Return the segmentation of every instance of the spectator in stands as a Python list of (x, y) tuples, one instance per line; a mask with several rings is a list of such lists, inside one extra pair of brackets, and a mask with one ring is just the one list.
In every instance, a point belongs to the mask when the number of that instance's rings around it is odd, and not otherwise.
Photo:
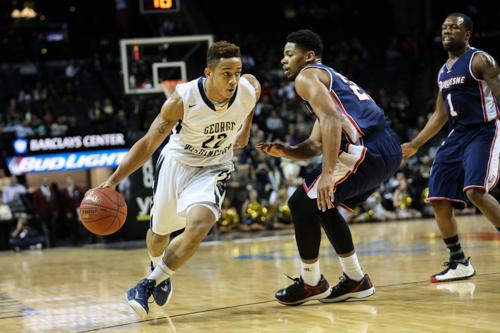
[(266, 125), (267, 130), (271, 132), (276, 137), (283, 137), (285, 133), (286, 128), (285, 127), (283, 121), (278, 115), (277, 111), (275, 110), (271, 110), (271, 115), (267, 118), (265, 123)]
[(237, 210), (232, 203), (230, 198), (226, 196), (222, 204), (221, 217), (217, 224), (220, 232), (226, 232), (234, 230), (244, 230), (244, 225), (240, 224), (240, 220), (239, 215)]
[(13, 219), (13, 215), (11, 210), (9, 206), (6, 204), (4, 202), (1, 198), (0, 201), (0, 223), (5, 221), (9, 221)]
[(101, 119), (103, 116), (103, 112), (102, 108), (101, 103), (97, 98), (94, 102), (93, 107), (90, 108), (88, 112), (88, 115), (91, 122), (91, 124), (96, 124), (100, 123)]
[(51, 136), (64, 136), (68, 130), (68, 126), (66, 123), (67, 119), (65, 115), (60, 115), (55, 122), (51, 124), (50, 128)]
[(405, 178), (401, 178), (398, 186), (395, 191), (393, 195), (393, 204), (396, 209), (397, 218), (402, 219), (406, 219), (417, 218), (421, 217), (421, 213), (416, 210), (412, 207), (412, 202), (413, 200), (410, 194), (410, 190), (408, 180)]
[(20, 217), (17, 221), (16, 228), (11, 232), (10, 236), (9, 243), (13, 250), (18, 251), (28, 248), (33, 249), (39, 249), (43, 247), (43, 243), (46, 241), (45, 237), (32, 226), (27, 218), (28, 217)]
[(2, 189), (10, 184), (10, 178), (5, 175), (5, 170), (0, 168), (0, 190), (4, 191)]
[(353, 217), (353, 222), (364, 222), (385, 221), (389, 221), (393, 220), (397, 218), (396, 213), (386, 209), (382, 203), (382, 197), (380, 191), (377, 191), (370, 195), (370, 196), (365, 202), (362, 207), (363, 208), (363, 212)]
[(113, 121), (113, 126), (114, 130), (123, 131), (127, 131), (129, 126), (128, 121), (126, 114), (124, 110), (119, 110), (116, 115)]
[(288, 201), (289, 197), (286, 183), (283, 183), (279, 190), (275, 193), (277, 194), (271, 196), (269, 205), (270, 225), (271, 229), (288, 229), (293, 228), (293, 224), (291, 218), (291, 214), (290, 209), (288, 205)]
[(12, 176), (10, 179), (10, 184), (4, 187), (2, 196), (2, 200), (5, 204), (9, 204), (14, 201), (20, 199), (20, 195), (24, 194), (28, 191), (24, 185), (18, 183), (17, 178), (16, 176)]
[(247, 187), (248, 199), (244, 203), (242, 209), (241, 215), (243, 223), (248, 226), (248, 230), (257, 231), (266, 230), (269, 224), (269, 213), (268, 209), (264, 205), (259, 198), (258, 193), (256, 189), (249, 185)]
[(57, 238), (57, 222), (59, 211), (57, 200), (57, 194), (54, 189), (49, 186), (49, 181), (47, 177), (43, 177), (40, 186), (33, 194), (32, 200), (33, 202), (33, 212), (40, 219), (45, 231), (48, 236), (48, 246), (54, 246)]
[(110, 99), (109, 98), (105, 98), (103, 107), (102, 109), (105, 117), (111, 122), (113, 121), (114, 109)]
[(61, 196), (62, 210), (64, 211), (64, 215), (65, 219), (68, 224), (71, 236), (70, 236), (73, 244), (76, 245), (82, 243), (84, 231), (82, 225), (79, 221), (78, 209), (83, 198), (83, 191), (79, 187), (74, 184), (74, 180), (70, 176), (66, 176), (65, 181), (66, 185), (60, 190)]

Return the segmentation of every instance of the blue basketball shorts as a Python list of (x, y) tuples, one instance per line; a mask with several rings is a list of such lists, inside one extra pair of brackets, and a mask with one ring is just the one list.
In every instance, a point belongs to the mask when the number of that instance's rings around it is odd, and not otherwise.
[(429, 181), (429, 192), (428, 201), (445, 200), (452, 202), (453, 206), (457, 208), (464, 208), (471, 204), (466, 195), (466, 191), (474, 188), (489, 191), (496, 186), (499, 178), (500, 134), (500, 122), (496, 120), (479, 127), (465, 130), (452, 130), (437, 151), (431, 170)]
[[(390, 128), (380, 129), (377, 133), (371, 133), (365, 138), (362, 145), (347, 144), (341, 151), (338, 158), (334, 173), (334, 179), (335, 183), (333, 204), (344, 208), (350, 210), (362, 204), (373, 192), (379, 188), (382, 183), (388, 179), (396, 172), (400, 165), (402, 156), (399, 138)], [(303, 186), (309, 198), (313, 199), (317, 199), (317, 184), (322, 172), (322, 166), (320, 165), (304, 177)]]

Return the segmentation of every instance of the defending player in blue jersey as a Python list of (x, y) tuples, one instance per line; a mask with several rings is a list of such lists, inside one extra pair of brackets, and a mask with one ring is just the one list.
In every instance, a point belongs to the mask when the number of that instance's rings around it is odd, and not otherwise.
[[(374, 288), (367, 274), (362, 271), (355, 252), (351, 234), (346, 222), (337, 210), (338, 206), (350, 209), (361, 203), (398, 169), (402, 156), (398, 136), (389, 128), (389, 121), (383, 112), (363, 89), (337, 72), (321, 63), (323, 45), (319, 35), (309, 30), (301, 30), (288, 35), (281, 63), (286, 77), (295, 81), (295, 90), (316, 118), (310, 137), (294, 147), (275, 143), (259, 144), (257, 148), (273, 156), (303, 160), (322, 155), (322, 165), (306, 177), (302, 188), (297, 189), (289, 201), (299, 253), (302, 261), (300, 278), (295, 278), (293, 284), (276, 292), (276, 299), (284, 305), (298, 305), (310, 300), (319, 300), (323, 302), (337, 302), (352, 298), (363, 298), (374, 294)], [(338, 255), (343, 272), (342, 280), (332, 289), (321, 274), (318, 260), (322, 226)]]
[(450, 254), (450, 258), (445, 270), (432, 276), (430, 281), (437, 282), (465, 279), (474, 275), (475, 271), (468, 257), (466, 260), (459, 241), (453, 208), (464, 208), (470, 203), (477, 207), (496, 227), (500, 232), (500, 204), (488, 193), (496, 184), (499, 178), (500, 128), (499, 124), (500, 70), (494, 59), (487, 53), (469, 45), (473, 24), (468, 16), (458, 13), (449, 14), (442, 25), (442, 45), (448, 53), (448, 59), (439, 72), (438, 79), (439, 92), (437, 98), (436, 109), (424, 128), (411, 142), (401, 145), (405, 159), (415, 154), (419, 148), (437, 133), (449, 121), (452, 130), (437, 152), (431, 171), (429, 182), (429, 199), (434, 209), (437, 223)]

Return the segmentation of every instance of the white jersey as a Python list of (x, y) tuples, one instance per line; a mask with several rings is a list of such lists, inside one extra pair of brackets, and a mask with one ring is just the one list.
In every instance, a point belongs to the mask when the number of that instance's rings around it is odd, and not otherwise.
[(204, 88), (205, 78), (201, 77), (186, 83), (177, 85), (176, 92), (181, 96), (184, 107), (184, 113), (182, 121), (174, 128), (169, 142), (163, 149), (165, 153), (184, 164), (192, 166), (210, 166), (227, 163), (233, 159), (233, 146), (238, 132), (244, 121), (253, 109), (256, 103), (256, 90), (246, 78), (240, 78), (237, 88), (234, 94), (225, 106), (221, 108), (217, 107), (207, 97)]

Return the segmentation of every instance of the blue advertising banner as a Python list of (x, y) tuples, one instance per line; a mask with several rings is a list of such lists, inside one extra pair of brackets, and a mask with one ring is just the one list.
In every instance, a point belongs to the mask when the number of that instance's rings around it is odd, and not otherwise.
[(116, 168), (122, 159), (128, 151), (127, 147), (118, 149), (98, 150), (65, 153), (23, 156), (7, 157), (7, 164), (10, 171), (13, 175), (20, 175), (28, 173), (41, 173), (46, 172), (69, 171), (83, 170), (97, 168)]

